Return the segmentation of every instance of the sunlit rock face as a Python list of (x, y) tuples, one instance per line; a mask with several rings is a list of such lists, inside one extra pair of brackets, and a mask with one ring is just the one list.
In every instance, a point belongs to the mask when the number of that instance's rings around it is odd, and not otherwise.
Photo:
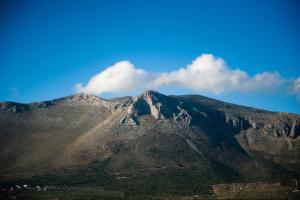
[(149, 90), (138, 96), (134, 97), (130, 103), (128, 110), (128, 114), (136, 116), (140, 116), (146, 114), (151, 114), (154, 118), (158, 120), (161, 119), (168, 119), (172, 117), (173, 112), (177, 111), (174, 108), (173, 104), (172, 99), (166, 96), (155, 91), (151, 91)]

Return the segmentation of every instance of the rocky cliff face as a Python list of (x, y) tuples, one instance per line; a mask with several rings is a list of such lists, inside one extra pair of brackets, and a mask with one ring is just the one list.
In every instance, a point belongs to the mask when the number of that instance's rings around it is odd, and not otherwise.
[(239, 175), (248, 179), (278, 179), (274, 174), (279, 174), (289, 177), (300, 175), (300, 116), (295, 114), (270, 112), (263, 110), (235, 105), (196, 95), (167, 96), (155, 91), (147, 91), (135, 97), (127, 97), (108, 100), (85, 94), (79, 94), (50, 101), (26, 104), (8, 102), (0, 104), (0, 163), (6, 163), (0, 166), (0, 173), (3, 180), (16, 179), (16, 175), (28, 177), (22, 172), (27, 171), (31, 175), (41, 175), (52, 170), (74, 170), (80, 168), (88, 169), (91, 163), (98, 162), (106, 162), (105, 170), (109, 174), (117, 174), (132, 168), (150, 173), (151, 169), (175, 169), (186, 170), (197, 169), (201, 166), (207, 166), (221, 177), (225, 176), (218, 168), (230, 170)]
[(166, 119), (181, 123), (186, 126), (193, 125), (197, 125), (203, 128), (224, 128), (234, 132), (237, 132), (250, 129), (257, 129), (262, 130), (267, 134), (271, 134), (277, 137), (287, 137), (295, 139), (299, 136), (300, 132), (299, 126), (300, 126), (299, 116), (294, 114), (284, 113), (276, 113), (260, 110), (248, 111), (245, 115), (244, 111), (248, 108), (227, 104), (227, 106), (234, 107), (241, 107), (232, 113), (229, 107), (226, 111), (222, 108), (204, 107), (201, 105), (194, 104), (188, 100), (176, 97), (169, 97), (154, 91), (147, 91), (140, 95), (132, 98), (122, 107), (128, 108), (127, 111), (128, 116), (124, 117), (123, 123), (127, 122), (131, 125), (138, 125), (138, 116), (150, 115), (157, 120), (162, 120)]
[(128, 114), (134, 116), (139, 116), (147, 114), (149, 114), (155, 118), (157, 120), (163, 119), (167, 119), (171, 118), (173, 113), (176, 112), (176, 108), (174, 106), (172, 99), (166, 96), (155, 91), (147, 91), (142, 94), (138, 96), (131, 99), (128, 106)]

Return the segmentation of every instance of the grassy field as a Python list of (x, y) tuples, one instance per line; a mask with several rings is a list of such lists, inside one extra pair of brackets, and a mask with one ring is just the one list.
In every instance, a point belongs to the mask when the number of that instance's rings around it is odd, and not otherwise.
[(0, 197), (2, 198), (0, 199), (28, 199), (32, 200), (37, 199), (37, 200), (42, 199), (48, 200), (59, 199), (69, 200), (82, 199), (124, 199), (125, 195), (125, 193), (121, 191), (111, 191), (105, 190), (101, 187), (65, 187), (51, 186), (45, 191), (38, 191), (35, 189), (23, 189), (11, 191), (2, 192)]
[(46, 191), (27, 190), (3, 191), (0, 192), (0, 199), (10, 199), (33, 200), (41, 200), (39, 199), (48, 200), (84, 200), (88, 199), (91, 200), (95, 199), (112, 200), (148, 200), (146, 199), (153, 200), (181, 200), (204, 199), (214, 199), (213, 195), (193, 195), (189, 196), (177, 195), (178, 196), (172, 195), (162, 195), (158, 196), (144, 195), (129, 195), (122, 191), (113, 191), (105, 190), (100, 187), (51, 187), (53, 188)]
[(78, 186), (74, 187), (58, 186), (48, 186), (46, 191), (42, 190), (38, 192), (34, 187), (30, 189), (14, 189), (14, 191), (6, 190), (2, 190), (0, 193), (0, 199), (41, 200), (84, 200), (88, 199), (91, 200), (95, 199), (108, 200), (178, 200), (219, 199), (292, 199), (300, 199), (300, 192), (292, 192), (295, 188), (291, 186), (282, 186), (277, 183), (259, 183), (249, 183), (245, 184), (241, 183), (223, 184), (214, 185), (212, 190), (205, 194), (175, 195), (177, 194), (139, 194), (122, 191), (104, 189), (103, 187), (82, 187)]
[(218, 199), (300, 199), (300, 192), (296, 190), (295, 186), (283, 186), (279, 183), (271, 183), (256, 182), (252, 183), (241, 183), (223, 184), (213, 185), (213, 189), (215, 198)]

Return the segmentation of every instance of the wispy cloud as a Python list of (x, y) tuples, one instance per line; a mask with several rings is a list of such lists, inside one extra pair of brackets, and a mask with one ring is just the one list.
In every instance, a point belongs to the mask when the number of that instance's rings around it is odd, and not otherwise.
[[(107, 92), (110, 93), (120, 93), (138, 91), (148, 89), (160, 89), (166, 87), (181, 87), (193, 90), (197, 92), (209, 92), (215, 94), (221, 94), (233, 92), (269, 92), (274, 91), (281, 87), (289, 88), (292, 87), (292, 94), (300, 96), (300, 77), (293, 81), (289, 81), (281, 76), (279, 72), (274, 72), (264, 71), (251, 76), (245, 71), (238, 68), (234, 69), (228, 66), (224, 60), (211, 54), (203, 54), (198, 57), (190, 64), (185, 67), (169, 72), (155, 73), (157, 72), (148, 72), (142, 69), (137, 68), (131, 63), (127, 61), (118, 62), (95, 75), (90, 79), (86, 85), (79, 83), (75, 85), (77, 92), (82, 92), (100, 95)], [(287, 82), (292, 83), (292, 85), (287, 83)]]

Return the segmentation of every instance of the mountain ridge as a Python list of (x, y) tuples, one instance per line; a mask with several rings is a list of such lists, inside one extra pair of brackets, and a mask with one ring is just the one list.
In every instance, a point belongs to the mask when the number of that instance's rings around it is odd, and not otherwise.
[[(37, 107), (42, 104), (48, 104), (62, 102), (72, 100), (76, 100), (76, 99), (80, 101), (87, 100), (87, 98), (95, 99), (99, 99), (101, 101), (108, 102), (112, 102), (124, 99), (131, 99), (135, 97), (135, 96), (114, 97), (109, 99), (102, 98), (98, 96), (86, 93), (75, 93), (77, 94), (69, 95), (64, 97), (56, 98), (50, 100), (40, 101), (35, 101), (27, 103), (24, 103), (12, 101), (4, 101), (0, 102), (0, 109), (6, 110), (4, 109), (6, 108), (5, 104), (7, 104), (10, 106), (16, 105), (23, 106), (37, 106)], [(165, 96), (174, 97), (178, 96), (183, 97), (194, 97), (206, 99), (210, 101), (214, 101), (216, 103), (226, 104), (232, 106), (237, 106), (250, 109), (263, 111), (275, 113), (289, 113), (291, 112), (271, 111), (265, 109), (248, 106), (246, 106), (234, 103), (230, 103), (220, 100), (212, 98), (197, 94), (185, 94), (183, 95), (163, 95)], [(144, 94), (151, 92), (155, 93), (162, 94), (154, 90), (147, 90), (142, 93), (142, 94), (136, 96), (141, 96)], [(296, 113), (292, 113), (290, 114), (295, 114), (299, 115)]]

